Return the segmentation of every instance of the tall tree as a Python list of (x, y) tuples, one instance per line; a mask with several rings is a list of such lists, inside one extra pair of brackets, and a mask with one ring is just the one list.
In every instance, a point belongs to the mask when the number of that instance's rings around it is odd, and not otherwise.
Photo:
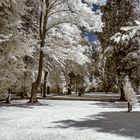
[(39, 27), (40, 37), (39, 35), (40, 39), (40, 49), (39, 62), (38, 73), (36, 81), (33, 84), (32, 82), (32, 86), (31, 95), (30, 102), (33, 103), (37, 102), (36, 96), (38, 88), (41, 82), (43, 67), (43, 52), (42, 48), (43, 49), (45, 45), (45, 41), (47, 30), (47, 24), (48, 20), (49, 8), (50, 5), (49, 0), (45, 0), (45, 1), (42, 0), (41, 3), (40, 19)]
[(125, 100), (125, 96), (123, 88), (124, 76), (129, 75), (131, 81), (133, 76), (132, 76), (137, 67), (136, 62), (135, 64), (136, 59), (130, 55), (132, 52), (136, 52), (138, 49), (138, 42), (134, 41), (135, 40), (130, 40), (125, 43), (120, 42), (118, 43), (114, 43), (111, 39), (114, 34), (122, 32), (124, 32), (119, 29), (123, 26), (132, 25), (136, 17), (136, 13), (134, 9), (135, 8), (134, 1), (130, 0), (131, 1), (115, 0), (108, 0), (106, 6), (102, 6), (103, 16), (102, 18), (105, 23), (105, 28), (104, 26), (103, 31), (99, 36), (103, 50), (104, 58), (103, 56), (104, 62), (104, 69), (105, 67), (104, 76), (104, 87), (107, 91), (111, 90), (116, 86), (117, 86), (121, 94), (120, 100)]
[[(47, 41), (46, 38), (48, 31), (57, 26), (64, 23), (68, 23), (79, 24), (79, 26), (88, 26), (84, 28), (89, 28), (90, 31), (90, 26), (92, 22), (91, 22), (95, 16), (92, 11), (92, 8), (86, 4), (82, 4), (82, 2), (81, 1), (77, 1), (69, 0), (71, 1), (65, 0), (43, 0), (39, 3), (41, 4), (40, 8), (41, 10), (39, 11), (40, 13), (39, 31), (40, 45), (39, 63), (37, 77), (36, 81), (33, 83), (32, 84), (31, 97), (29, 102), (34, 103), (38, 102), (37, 101), (37, 91), (39, 86), (41, 82), (43, 67), (44, 48)], [(89, 18), (85, 15), (87, 15), (90, 14), (91, 16), (89, 21)], [(101, 20), (98, 20), (99, 23), (101, 23)], [(95, 30), (98, 27), (94, 27)], [(99, 28), (101, 27), (99, 26), (98, 26)], [(84, 12), (82, 11), (85, 10)], [(89, 9), (90, 7), (90, 11)], [(98, 17), (100, 17), (99, 15)]]
[(21, 76), (23, 76), (24, 66), (22, 59), (21, 59), (24, 54), (24, 52), (26, 49), (26, 47), (24, 45), (25, 42), (23, 41), (27, 41), (21, 34), (21, 16), (25, 14), (24, 8), (25, 8), (24, 1), (16, 0), (18, 1), (2, 0), (4, 1), (0, 1), (0, 45), (0, 93), (4, 93), (7, 91), (5, 90), (11, 91), (11, 90), (15, 85), (15, 83), (18, 83)]

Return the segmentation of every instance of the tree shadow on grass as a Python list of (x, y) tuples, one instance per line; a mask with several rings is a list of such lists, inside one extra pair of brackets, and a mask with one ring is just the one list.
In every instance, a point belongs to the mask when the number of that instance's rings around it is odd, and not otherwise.
[(90, 105), (97, 105), (101, 107), (102, 108), (126, 108), (127, 111), (127, 105), (128, 105), (126, 101), (122, 101), (124, 102), (100, 102), (90, 103)]
[(0, 105), (0, 107), (14, 107), (25, 108), (32, 109), (36, 106), (49, 106), (49, 104), (44, 103), (40, 103), (40, 102), (35, 104), (25, 103), (27, 102), (23, 103), (14, 103), (8, 104), (4, 102), (1, 102)]
[(97, 115), (92, 115), (85, 119), (77, 121), (78, 120), (65, 120), (54, 122), (53, 123), (57, 124), (56, 127), (63, 128), (70, 128), (72, 127), (80, 129), (93, 129), (97, 131), (98, 132), (108, 133), (120, 135), (125, 136), (129, 136), (131, 137), (140, 139), (140, 120), (140, 112), (130, 112), (132, 113), (124, 112), (102, 112), (101, 114)]

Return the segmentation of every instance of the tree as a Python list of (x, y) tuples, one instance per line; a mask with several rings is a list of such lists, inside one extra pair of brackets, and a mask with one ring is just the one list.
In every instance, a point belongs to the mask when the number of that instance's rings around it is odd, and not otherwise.
[[(82, 71), (82, 75), (86, 70), (87, 62), (90, 63), (85, 51), (88, 46), (87, 38), (82, 36), (82, 32), (86, 32), (92, 30), (101, 30), (102, 23), (100, 18), (102, 13), (95, 14), (92, 10), (92, 2), (98, 2), (95, 0), (84, 0), (83, 3), (78, 0), (48, 0), (48, 6), (49, 4), (46, 28), (44, 23), (46, 22), (44, 19), (47, 11), (46, 10), (47, 5), (45, 0), (42, 1), (38, 0), (15, 0), (4, 0), (0, 2), (0, 19), (1, 17), (0, 26), (0, 68), (0, 92), (3, 93), (7, 92), (8, 89), (12, 89), (15, 93), (26, 91), (24, 92), (28, 93), (32, 82), (39, 83), (43, 76), (42, 71), (40, 75), (38, 69), (43, 69), (43, 72), (48, 71), (48, 76), (47, 83), (49, 86), (55, 83), (55, 85), (59, 84), (61, 88), (67, 86), (69, 82), (68, 75), (72, 70), (77, 74)], [(38, 56), (39, 52), (41, 57), (40, 62), (44, 61), (42, 65), (41, 62), (39, 68), (37, 67), (38, 61)], [(36, 101), (36, 94), (32, 94), (31, 98)], [(45, 27), (47, 30), (46, 36), (43, 39), (44, 32)], [(40, 35), (39, 31), (40, 28), (42, 33)], [(42, 43), (45, 47), (40, 47)]]
[(26, 47), (24, 45), (25, 42), (23, 41), (27, 41), (21, 34), (21, 26), (22, 28), (21, 21), (21, 16), (25, 14), (24, 8), (27, 7), (24, 5), (24, 1), (17, 0), (16, 2), (8, 0), (2, 0), (4, 1), (0, 1), (0, 26), (0, 93), (11, 92), (11, 90), (15, 89), (15, 85), (23, 75), (25, 69), (24, 68), (24, 64), (22, 60), (22, 56), (23, 57), (25, 53), (24, 52)]
[[(83, 4), (79, 1), (75, 1), (71, 0), (72, 1), (64, 0), (42, 0), (41, 3), (40, 17), (39, 27), (39, 31), (40, 35), (39, 34), (40, 42), (40, 51), (38, 72), (36, 81), (33, 83), (32, 84), (31, 97), (29, 102), (34, 103), (38, 102), (37, 101), (36, 97), (38, 88), (41, 82), (43, 67), (43, 62), (44, 52), (43, 52), (46, 42), (46, 36), (48, 32), (48, 31), (57, 26), (64, 23), (68, 23), (79, 24), (79, 26), (86, 26), (88, 27), (85, 27), (90, 29), (91, 20), (87, 19), (86, 15), (89, 14), (92, 16), (89, 18), (95, 18), (95, 15), (93, 16), (92, 8), (90, 6), (90, 11), (88, 10), (89, 8), (87, 5), (88, 4)], [(101, 22), (100, 19), (98, 22), (102, 23)], [(76, 2), (78, 2), (77, 4), (76, 6)], [(77, 10), (76, 12), (76, 8), (77, 6)], [(83, 7), (80, 6), (83, 5)], [(84, 12), (82, 11), (85, 10)], [(98, 27), (93, 27), (96, 28)], [(87, 14), (86, 12), (87, 10)], [(80, 21), (82, 22), (79, 22)]]
[(136, 52), (138, 49), (138, 42), (133, 41), (135, 40), (130, 40), (126, 43), (119, 42), (119, 43), (114, 42), (111, 38), (115, 34), (120, 32), (120, 28), (123, 26), (131, 25), (136, 17), (137, 13), (136, 15), (134, 8), (135, 7), (134, 3), (136, 2), (129, 0), (131, 1), (127, 1), (119, 0), (121, 1), (113, 0), (108, 0), (106, 6), (102, 6), (103, 16), (102, 18), (105, 23), (105, 28), (104, 26), (103, 31), (99, 36), (103, 50), (103, 55), (104, 55), (103, 59), (104, 65), (104, 89), (107, 89), (107, 91), (112, 91), (112, 89), (117, 87), (121, 94), (120, 100), (124, 100), (125, 98), (125, 93), (124, 95), (123, 85), (124, 79), (126, 75), (129, 75), (131, 81), (133, 76), (132, 76), (134, 72), (137, 68), (135, 61), (136, 60), (131, 54)]
[(128, 76), (126, 76), (124, 82), (125, 80), (124, 87), (125, 97), (128, 102), (128, 112), (131, 112), (132, 110), (132, 106), (134, 105), (138, 105), (138, 102), (135, 91), (134, 90), (132, 87), (131, 83), (128, 78)]
[(44, 81), (43, 86), (43, 97), (46, 97), (46, 82), (48, 73), (49, 72), (45, 71), (44, 79), (43, 83)]

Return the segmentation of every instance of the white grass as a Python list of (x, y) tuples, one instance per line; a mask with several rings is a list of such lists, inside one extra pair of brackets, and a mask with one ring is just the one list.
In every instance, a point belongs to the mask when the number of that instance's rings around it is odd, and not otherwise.
[(31, 106), (26, 104), (26, 100), (21, 102), (17, 101), (13, 101), (13, 106), (4, 106), (0, 107), (0, 140), (135, 140), (140, 139), (140, 133), (139, 135), (140, 127), (140, 108), (134, 108), (132, 113), (127, 113), (127, 103), (108, 103), (104, 102), (84, 101), (60, 101), (52, 100), (40, 101), (41, 105)]

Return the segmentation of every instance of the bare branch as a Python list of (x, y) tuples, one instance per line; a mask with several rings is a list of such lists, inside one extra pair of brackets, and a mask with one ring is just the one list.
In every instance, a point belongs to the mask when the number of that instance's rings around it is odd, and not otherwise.
[(48, 18), (55, 14), (63, 12), (68, 12), (70, 10), (66, 9), (68, 10), (60, 10), (53, 12), (48, 15)]
[(50, 6), (51, 7), (59, 0), (55, 0)]
[[(42, 43), (46, 42), (45, 41), (45, 39), (47, 31), (46, 27), (47, 25), (47, 23), (48, 19), (47, 21), (48, 14), (49, 0), (45, 0), (46, 7), (45, 11), (46, 9), (43, 22), (43, 32), (41, 36)], [(42, 46), (44, 46), (43, 44)]]
[(47, 28), (47, 32), (51, 29), (61, 24), (68, 23), (70, 23), (76, 25), (78, 24), (75, 22), (70, 21), (72, 20), (63, 20), (65, 21), (61, 21), (53, 24), (49, 27)]
[(53, 8), (64, 3), (69, 0), (63, 0), (58, 3), (55, 3), (59, 0), (55, 0), (55, 1), (50, 7), (51, 10)]

